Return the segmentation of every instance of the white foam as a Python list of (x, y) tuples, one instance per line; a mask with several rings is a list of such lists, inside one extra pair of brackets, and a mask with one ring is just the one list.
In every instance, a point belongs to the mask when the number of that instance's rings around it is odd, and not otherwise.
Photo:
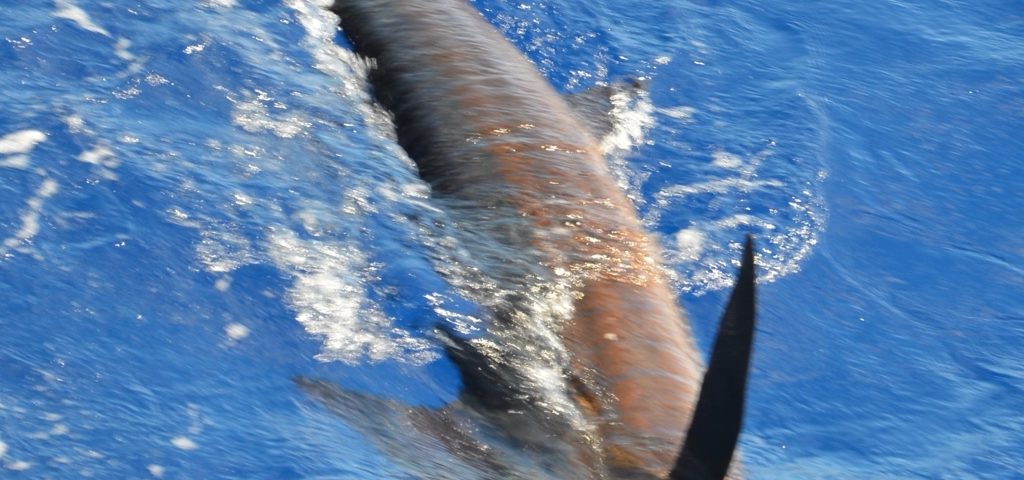
[(237, 3), (236, 0), (204, 0), (203, 2), (204, 6), (218, 8), (230, 8), (235, 7)]
[(8, 447), (6, 443), (2, 441), (0, 441), (0, 459), (2, 459), (6, 454), (8, 450)]
[(706, 240), (706, 236), (702, 231), (695, 227), (690, 227), (678, 231), (675, 235), (675, 242), (677, 251), (678, 259), (686, 261), (694, 261), (699, 259), (704, 249), (704, 244)]
[(712, 165), (722, 168), (729, 169), (736, 169), (744, 165), (743, 159), (735, 154), (720, 150), (712, 153)]
[(8, 248), (16, 248), (24, 242), (34, 237), (40, 230), (39, 220), (41, 215), (41, 211), (46, 200), (55, 194), (59, 189), (57, 182), (49, 178), (45, 178), (32, 197), (27, 202), (27, 208), (22, 213), (20, 218), (21, 224), (17, 232), (3, 241), (3, 245)]
[(208, 42), (205, 41), (200, 43), (189, 45), (184, 48), (183, 51), (186, 55), (190, 55), (202, 52), (208, 46)]
[(116, 98), (122, 100), (126, 100), (131, 99), (137, 97), (141, 93), (141, 89), (133, 85), (117, 91), (113, 92), (112, 95)]
[(86, 450), (81, 452), (85, 457), (93, 459), (101, 459), (105, 458), (105, 455), (95, 450)]
[(248, 132), (257, 133), (265, 131), (269, 131), (281, 138), (291, 138), (301, 134), (310, 128), (312, 124), (300, 115), (294, 114), (278, 118), (278, 114), (272, 115), (267, 107), (270, 102), (276, 110), (281, 111), (288, 109), (281, 101), (275, 101), (265, 93), (257, 90), (255, 94), (248, 92), (243, 92), (243, 96), (249, 97), (240, 101), (232, 100), (234, 104), (232, 115), (232, 121)]
[(323, 339), (323, 348), (317, 358), (323, 361), (340, 361), (348, 363), (393, 359), (419, 364), (437, 359), (437, 353), (427, 340), (412, 337), (407, 331), (395, 328), (392, 319), (387, 318), (378, 306), (368, 298), (367, 288), (368, 278), (374, 278), (373, 268), (359, 249), (353, 246), (299, 238), (293, 231), (272, 233), (268, 250), (277, 266), (294, 277), (294, 283), (288, 295), (299, 321), (308, 332)]
[(118, 39), (116, 43), (115, 42), (114, 51), (115, 55), (122, 60), (127, 61), (133, 61), (137, 57), (128, 50), (131, 46), (131, 41), (123, 37)]
[(382, 111), (380, 106), (371, 101), (367, 81), (370, 61), (337, 44), (335, 38), (337, 31), (337, 16), (327, 9), (332, 5), (332, 0), (287, 0), (286, 5), (295, 10), (300, 23), (306, 31), (307, 35), (302, 41), (303, 46), (308, 50), (315, 60), (314, 68), (340, 82), (341, 95), (345, 98), (350, 99), (359, 111), (367, 125), (383, 138), (394, 138), (393, 126), (390, 122), (390, 116)]
[[(203, 229), (201, 233), (202, 238), (197, 248), (197, 255), (200, 261), (205, 265), (207, 270), (213, 273), (223, 273), (230, 272), (242, 266), (257, 262), (257, 254), (248, 238), (242, 233), (228, 229)], [(173, 221), (183, 226), (195, 228), (202, 228), (202, 222), (190, 218), (185, 212), (176, 209), (169, 213)]]
[(727, 193), (733, 191), (752, 191), (767, 187), (779, 188), (785, 186), (782, 182), (774, 179), (762, 180), (755, 180), (736, 177), (706, 181), (687, 185), (674, 185), (663, 189), (655, 194), (656, 201), (663, 206), (673, 199), (693, 195), (710, 193), (714, 194)]
[(77, 115), (69, 115), (63, 118), (64, 122), (72, 133), (81, 133), (84, 129), (84, 120), (81, 116)]
[(691, 121), (697, 112), (695, 108), (688, 106), (677, 106), (675, 107), (669, 107), (661, 108), (657, 111), (662, 114), (671, 118), (684, 121)]
[[(579, 428), (586, 429), (587, 424), (576, 402), (569, 396), (565, 386), (564, 370), (569, 354), (558, 332), (563, 324), (573, 316), (574, 308), (575, 290), (572, 286), (573, 278), (554, 283), (539, 279), (536, 283), (515, 292), (506, 292), (525, 296), (517, 311), (513, 312), (504, 325), (493, 325), (486, 338), (473, 341), (476, 346), (496, 364), (510, 366), (522, 372), (520, 388), (525, 391), (535, 393), (539, 402), (551, 411), (559, 414)], [(492, 296), (501, 298), (500, 293)]]
[(31, 129), (27, 129), (8, 134), (0, 138), (0, 154), (27, 154), (40, 143), (46, 140), (46, 134), (38, 130)]
[(336, 44), (334, 38), (337, 32), (337, 16), (328, 10), (332, 2), (328, 0), (286, 0), (286, 5), (296, 11), (300, 23), (306, 31), (307, 35), (303, 42), (310, 49), (317, 63), (314, 67), (325, 73), (339, 79), (351, 77), (353, 72), (352, 68), (355, 55), (348, 50)]
[(25, 36), (19, 37), (8, 37), (5, 39), (9, 45), (13, 48), (18, 49), (24, 49), (33, 44), (32, 39)]
[(113, 171), (121, 164), (113, 151), (106, 145), (101, 143), (96, 145), (91, 149), (83, 152), (76, 157), (79, 161), (97, 166), (95, 173), (105, 179), (113, 181), (118, 179), (118, 175)]
[(603, 152), (608, 153), (628, 150), (643, 142), (647, 131), (654, 125), (654, 108), (648, 94), (642, 91), (637, 91), (632, 94), (625, 92), (616, 93), (611, 96), (612, 110), (610, 114), (613, 120), (613, 129), (601, 139), (600, 147)]
[(107, 167), (108, 168), (114, 168), (118, 166), (119, 162), (114, 153), (110, 148), (105, 145), (100, 144), (95, 146), (90, 150), (85, 151), (78, 155), (77, 159), (82, 162), (94, 165)]
[(759, 282), (770, 282), (798, 271), (801, 263), (817, 243), (824, 222), (819, 199), (808, 192), (802, 192), (805, 198), (792, 201), (783, 209), (773, 209), (774, 215), (760, 216), (744, 213), (737, 213), (718, 218), (696, 221), (688, 227), (677, 231), (665, 246), (665, 258), (673, 267), (677, 286), (684, 290), (699, 294), (711, 290), (729, 288), (732, 284), (742, 245), (739, 241), (745, 233), (753, 233), (757, 243), (756, 257), (759, 268)]
[(166, 210), (167, 219), (173, 223), (186, 227), (198, 227), (199, 225), (192, 220), (189, 214), (180, 208), (176, 207), (171, 207)]
[[(666, 187), (654, 194), (654, 205), (644, 220), (649, 226), (658, 223), (662, 215), (678, 203), (707, 202), (708, 211), (689, 225), (669, 237), (665, 245), (664, 258), (672, 268), (673, 279), (678, 288), (698, 294), (731, 286), (742, 247), (741, 240), (744, 234), (752, 233), (756, 239), (760, 282), (768, 282), (798, 271), (801, 263), (812, 250), (824, 225), (823, 203), (810, 182), (791, 193), (798, 185), (771, 178), (760, 178), (762, 166), (776, 145), (772, 142), (764, 149), (746, 157), (722, 150), (711, 151), (711, 165), (720, 169), (726, 176), (702, 182)], [(740, 198), (760, 197), (777, 204), (756, 213)], [(821, 181), (824, 176), (818, 175), (816, 180)]]
[(605, 158), (613, 177), (617, 184), (635, 204), (639, 204), (643, 199), (634, 193), (639, 191), (644, 177), (631, 172), (624, 160), (629, 150), (645, 142), (646, 133), (654, 124), (654, 108), (647, 91), (635, 90), (630, 92), (615, 93), (610, 98), (613, 109), (609, 113), (612, 119), (612, 129), (603, 138), (599, 139), (599, 147)]
[(253, 205), (254, 201), (252, 197), (244, 193), (240, 192), (236, 192), (233, 196), (233, 203), (237, 206), (241, 207), (245, 207)]
[(439, 294), (434, 293), (425, 295), (425, 298), (432, 307), (433, 311), (440, 317), (445, 319), (447, 325), (449, 325), (457, 332), (468, 335), (478, 330), (483, 324), (482, 320), (476, 317), (449, 310), (445, 308), (446, 298)]
[(28, 155), (14, 155), (0, 160), (0, 167), (4, 167), (9, 168), (25, 170), (30, 166), (30, 163)]
[(87, 12), (82, 9), (68, 0), (55, 0), (56, 9), (54, 12), (54, 17), (67, 19), (75, 22), (78, 26), (84, 30), (100, 34), (109, 37), (109, 32), (92, 21)]

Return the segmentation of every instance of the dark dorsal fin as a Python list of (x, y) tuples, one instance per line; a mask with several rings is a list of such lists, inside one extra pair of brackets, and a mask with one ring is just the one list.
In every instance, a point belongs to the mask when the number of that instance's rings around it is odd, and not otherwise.
[(755, 325), (755, 281), (753, 239), (749, 234), (746, 241), (738, 280), (722, 317), (708, 367), (704, 377), (698, 402), (682, 451), (669, 478), (673, 480), (716, 480), (724, 478), (727, 473), (741, 428), (746, 385)]
[(566, 101), (571, 107), (578, 120), (582, 122), (599, 143), (603, 138), (611, 133), (615, 127), (615, 119), (613, 115), (614, 106), (613, 95), (625, 95), (631, 105), (647, 92), (647, 82), (643, 78), (618, 80), (608, 84), (600, 84), (583, 91), (570, 94), (564, 97)]

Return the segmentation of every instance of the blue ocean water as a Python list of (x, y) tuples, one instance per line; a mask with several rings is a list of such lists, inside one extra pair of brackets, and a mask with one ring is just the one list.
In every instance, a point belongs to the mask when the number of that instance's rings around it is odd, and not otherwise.
[[(467, 266), (450, 232), (452, 226), (391, 136), (388, 119), (370, 100), (362, 63), (348, 52), (321, 4), (303, 1), (102, 2), (92, 1), (4, 2), (0, 30), (0, 296), (0, 476), (35, 478), (416, 478), (295, 387), (294, 375), (317, 376), (362, 391), (415, 404), (440, 405), (457, 395), (459, 378), (426, 331), (441, 320), (472, 331), (484, 328), (457, 284)], [(761, 249), (760, 324), (741, 449), (749, 478), (1019, 478), (1024, 476), (1024, 294), (1024, 20), (1024, 2), (779, 2), (567, 0), (509, 2), (478, 0), (475, 6), (532, 60), (557, 89), (569, 93), (621, 78), (647, 77), (650, 96), (617, 112), (617, 130), (606, 141), (617, 177), (664, 248), (667, 266), (705, 353), (723, 303), (743, 232), (755, 232)]]

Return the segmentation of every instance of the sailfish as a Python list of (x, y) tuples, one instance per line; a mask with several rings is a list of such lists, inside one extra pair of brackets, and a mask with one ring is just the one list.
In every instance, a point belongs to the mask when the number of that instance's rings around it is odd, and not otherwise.
[[(441, 408), (417, 407), (352, 391), (326, 381), (299, 377), (296, 383), (358, 429), (389, 455), (429, 478), (717, 479), (740, 475), (733, 459), (740, 428), (754, 330), (755, 288), (753, 240), (747, 237), (737, 283), (722, 317), (706, 371), (702, 365), (688, 322), (664, 273), (657, 244), (644, 229), (630, 201), (614, 181), (598, 141), (600, 125), (582, 104), (558, 93), (526, 57), (464, 0), (337, 0), (331, 8), (354, 51), (369, 60), (369, 85), (376, 100), (392, 115), (397, 141), (416, 165), (420, 177), (431, 186), (432, 197), (468, 229), (465, 246), (507, 295), (491, 306), (488, 334), (470, 339), (441, 325), (435, 335), (462, 376), (460, 398)], [(555, 284), (564, 286), (572, 308), (549, 323), (538, 322), (537, 293)], [(559, 396), (539, 391), (519, 363), (532, 356), (543, 358), (557, 371)], [(460, 465), (458, 469), (432, 465), (414, 452), (416, 442), (403, 438), (408, 434), (437, 441)], [(541, 332), (545, 327), (554, 333), (555, 342)]]

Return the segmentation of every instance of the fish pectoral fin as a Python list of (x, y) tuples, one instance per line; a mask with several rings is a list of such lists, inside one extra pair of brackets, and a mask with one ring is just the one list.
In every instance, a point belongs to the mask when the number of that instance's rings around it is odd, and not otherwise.
[(449, 357), (459, 370), (463, 386), (462, 398), (472, 405), (489, 411), (506, 412), (512, 410), (532, 409), (532, 396), (520, 388), (525, 380), (517, 377), (518, 369), (502, 364), (502, 357), (496, 353), (496, 349), (489, 341), (477, 339), (466, 339), (443, 327), (439, 327), (434, 331)]
[(429, 412), (438, 410), (425, 407), (411, 406), (395, 400), (379, 398), (371, 395), (346, 389), (332, 382), (301, 376), (297, 376), (292, 379), (298, 387), (317, 400), (331, 412), (344, 419), (363, 433), (370, 435), (377, 434), (387, 434), (397, 427), (411, 423), (411, 418), (419, 412)]
[[(316, 399), (332, 413), (340, 417), (390, 458), (409, 467), (412, 472), (425, 472), (435, 478), (458, 478), (482, 476), (482, 472), (501, 472), (506, 470), (505, 465), (499, 461), (489, 447), (475, 436), (479, 427), (473, 423), (473, 416), (465, 414), (463, 402), (457, 400), (439, 408), (412, 406), (395, 400), (383, 399), (346, 389), (327, 381), (298, 376), (293, 379), (298, 387)], [(448, 461), (439, 461), (438, 456), (450, 455), (458, 460), (458, 466)], [(438, 476), (437, 464), (446, 464), (449, 470), (446, 475)], [(430, 453), (430, 445), (437, 445), (444, 449)], [(441, 442), (425, 441), (430, 438)]]
[(728, 472), (741, 428), (745, 393), (755, 327), (755, 274), (752, 236), (748, 235), (744, 249), (741, 267), (736, 284), (721, 320), (709, 363), (702, 384), (699, 399), (681, 452), (669, 478), (673, 480), (691, 479), (698, 480), (723, 479)]
[(627, 109), (648, 93), (645, 79), (631, 79), (618, 81), (608, 84), (596, 85), (584, 91), (570, 94), (565, 96), (566, 101), (572, 108), (577, 117), (588, 129), (595, 139), (601, 142), (614, 131), (617, 124), (616, 109)]

